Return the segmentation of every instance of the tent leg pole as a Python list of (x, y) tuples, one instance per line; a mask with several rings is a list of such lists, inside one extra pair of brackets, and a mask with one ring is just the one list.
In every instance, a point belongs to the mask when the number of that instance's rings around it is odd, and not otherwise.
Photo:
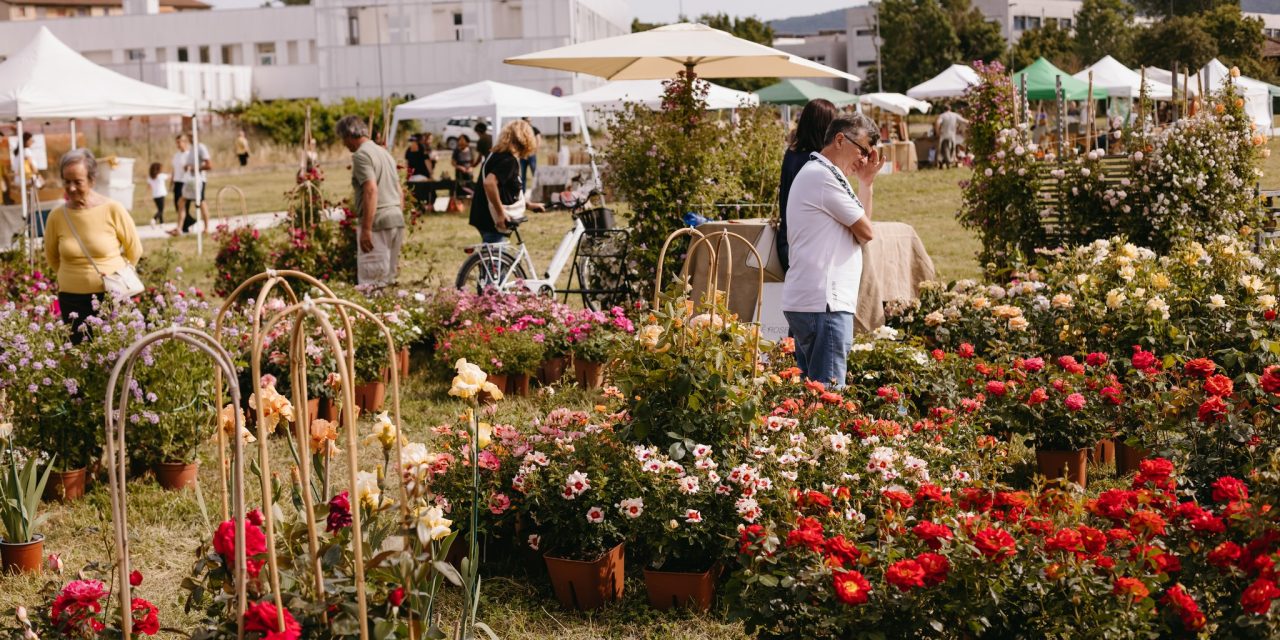
[(71, 139), (70, 144), (70, 150), (77, 150), (77, 132), (76, 121), (74, 118), (70, 120), (70, 135)]
[(27, 244), (28, 260), (33, 266), (35, 261), (34, 248), (36, 235), (33, 217), (28, 215), (28, 201), (25, 150), (23, 143), (24, 131), (23, 121), (19, 116), (17, 120), (16, 155), (13, 155), (13, 161), (18, 164), (20, 198), (22, 217), (26, 221), (28, 240)]

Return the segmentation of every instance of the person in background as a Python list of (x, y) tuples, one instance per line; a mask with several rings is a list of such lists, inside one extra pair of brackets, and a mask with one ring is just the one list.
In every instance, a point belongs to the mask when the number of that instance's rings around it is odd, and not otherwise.
[(102, 275), (114, 274), (128, 264), (136, 265), (144, 252), (132, 218), (124, 206), (94, 191), (97, 174), (96, 158), (86, 149), (76, 149), (62, 155), (59, 168), (62, 178), (66, 203), (50, 213), (45, 232), (45, 256), (50, 269), (56, 274), (61, 318), (72, 327), (72, 342), (77, 343), (92, 337), (85, 320), (98, 314), (98, 307), (104, 300), (105, 288)]
[(967, 120), (952, 110), (951, 105), (945, 105), (935, 124), (938, 142), (938, 165), (940, 169), (957, 166), (957, 149), (959, 137), (959, 129), (961, 124), (968, 124)]
[[(523, 120), (517, 120), (504, 127), (492, 152), (481, 167), (481, 185), (472, 201), (469, 222), (480, 234), (483, 242), (492, 244), (504, 242), (508, 233), (506, 207), (523, 200), (519, 170), (520, 160), (536, 154), (538, 142), (529, 123)], [(542, 203), (526, 203), (526, 208), (535, 211), (545, 211)]]
[[(186, 219), (190, 214), (191, 202), (184, 201), (182, 195), (185, 172), (184, 168), (185, 164), (184, 155), (190, 150), (190, 143), (185, 134), (180, 134), (174, 139), (178, 150), (171, 158), (171, 185), (178, 226), (179, 230)], [(177, 229), (170, 231), (170, 235), (177, 235)]]
[[(35, 141), (34, 136), (31, 132), (23, 132), (22, 147), (14, 150), (10, 165), (12, 174), (13, 185), (16, 187), (22, 178), (17, 168), (17, 159), (21, 155), (23, 168), (25, 172), (26, 188), (29, 189), (33, 187), (39, 190), (44, 184), (43, 179), (36, 167), (34, 145)], [(15, 202), (20, 202), (22, 191), (15, 189)]]
[(234, 143), (235, 151), (241, 167), (247, 166), (250, 152), (249, 142), (245, 130), (240, 129)]
[(368, 127), (358, 116), (348, 115), (339, 120), (336, 129), (339, 138), (352, 154), (353, 209), (357, 214), (359, 222), (357, 269), (358, 284), (387, 284), (395, 281), (404, 233), (403, 199), (395, 160), (388, 151), (370, 140)]
[(432, 174), (428, 161), (429, 152), (422, 146), (420, 134), (412, 134), (409, 139), (409, 143), (405, 153), (406, 165), (409, 171), (409, 181), (414, 182), (430, 181)]
[(156, 208), (156, 212), (152, 219), (152, 226), (163, 223), (163, 214), (167, 192), (167, 182), (170, 176), (162, 172), (162, 164), (154, 161), (149, 168), (149, 176), (147, 181), (152, 198)]
[(473, 168), (479, 166), (490, 153), (492, 151), (493, 141), (491, 134), (488, 133), (488, 128), (487, 124), (480, 122), (475, 125), (474, 130), (476, 134), (476, 156), (473, 161)]
[(789, 246), (787, 237), (788, 227), (786, 214), (790, 189), (796, 175), (809, 160), (812, 153), (821, 150), (828, 125), (838, 113), (835, 105), (828, 100), (819, 98), (809, 101), (803, 109), (789, 145), (784, 154), (779, 185), (779, 224), (776, 236), (776, 243), (778, 256), (784, 274), (789, 267)]
[(190, 214), (190, 203), (198, 203), (198, 211), (200, 219), (208, 220), (208, 203), (204, 197), (204, 188), (207, 181), (207, 171), (212, 169), (211, 158), (208, 148), (202, 143), (196, 148), (192, 148), (187, 134), (182, 134), (179, 144), (181, 151), (175, 158), (176, 163), (180, 165), (183, 173), (182, 188), (177, 207), (178, 211), (185, 212), (180, 219), (180, 228), (170, 232), (174, 237), (180, 233), (187, 233), (191, 227), (199, 220)]
[[(530, 183), (529, 178), (531, 174), (536, 180), (537, 166), (537, 154), (536, 152), (527, 158), (520, 161), (521, 183), (523, 189), (528, 191)], [(534, 135), (537, 147), (540, 148), (543, 141), (542, 135), (539, 129), (531, 123), (529, 118), (527, 116), (522, 120), (529, 122)]]
[[(827, 129), (823, 147), (802, 167), (793, 182), (787, 210), (791, 263), (783, 288), (782, 308), (795, 341), (796, 362), (806, 378), (842, 389), (845, 385), (848, 355), (851, 349), (862, 268), (862, 246), (874, 239), (871, 222), (873, 183), (884, 162), (875, 149), (879, 136), (875, 123), (862, 114), (836, 116)], [(857, 194), (848, 180), (857, 177)]]
[(455, 182), (459, 191), (468, 196), (472, 195), (474, 176), (473, 170), (477, 163), (475, 159), (476, 155), (475, 151), (470, 145), (470, 138), (465, 135), (460, 135), (451, 157), (455, 172)]

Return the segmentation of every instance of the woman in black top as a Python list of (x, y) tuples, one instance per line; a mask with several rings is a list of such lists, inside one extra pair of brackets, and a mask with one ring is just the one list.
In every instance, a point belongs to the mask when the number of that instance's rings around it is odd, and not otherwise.
[[(503, 208), (523, 201), (520, 176), (520, 161), (536, 153), (537, 143), (530, 123), (518, 119), (504, 127), (491, 153), (481, 166), (479, 186), (472, 201), (469, 223), (479, 231), (483, 242), (488, 243), (504, 242), (508, 233), (506, 222), (507, 215)], [(526, 203), (527, 210), (544, 211), (544, 206), (540, 203)]]
[(410, 137), (409, 145), (405, 153), (405, 159), (410, 172), (410, 179), (416, 179), (420, 181), (429, 181), (432, 177), (432, 169), (430, 165), (430, 148), (425, 141), (431, 134), (416, 134)]
[(830, 101), (823, 99), (815, 99), (808, 102), (802, 112), (788, 148), (784, 154), (779, 185), (779, 211), (780, 221), (776, 240), (778, 257), (784, 272), (789, 268), (789, 245), (787, 239), (787, 223), (786, 212), (790, 188), (795, 177), (799, 171), (810, 158), (810, 154), (822, 148), (827, 129), (837, 113), (837, 109)]

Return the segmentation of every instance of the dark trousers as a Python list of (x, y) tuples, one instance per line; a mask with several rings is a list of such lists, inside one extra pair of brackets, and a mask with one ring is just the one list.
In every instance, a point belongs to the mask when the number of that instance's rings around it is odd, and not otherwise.
[(247, 166), (249, 156), (248, 152), (243, 154), (237, 154), (238, 159), (241, 167)]
[(101, 301), (104, 294), (86, 294), (59, 292), (58, 299), (61, 317), (64, 323), (69, 324), (72, 331), (71, 340), (73, 344), (79, 344), (84, 341), (93, 339), (90, 327), (86, 322), (87, 318), (98, 315), (98, 310), (94, 303), (95, 299)]
[(163, 214), (165, 206), (165, 202), (166, 198), (163, 196), (153, 198), (156, 209), (154, 220), (157, 222), (163, 222)]
[[(183, 182), (173, 182), (173, 200), (175, 204), (175, 211), (177, 212), (179, 224), (183, 221), (183, 212), (180, 208), (184, 184)], [(185, 205), (185, 213), (189, 215), (192, 202), (187, 201)]]

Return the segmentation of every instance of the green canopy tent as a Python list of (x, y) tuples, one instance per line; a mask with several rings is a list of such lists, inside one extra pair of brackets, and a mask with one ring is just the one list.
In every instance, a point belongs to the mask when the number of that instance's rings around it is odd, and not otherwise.
[(822, 98), (830, 101), (837, 106), (844, 106), (857, 103), (858, 96), (817, 84), (811, 81), (799, 79), (787, 79), (754, 92), (760, 101), (766, 103), (786, 105), (804, 105), (813, 99)]
[[(1057, 82), (1056, 78), (1060, 77), (1065, 100), (1072, 101), (1085, 100), (1089, 98), (1089, 83), (1085, 80), (1080, 80), (1061, 70), (1041, 56), (1032, 64), (1014, 74), (1013, 83), (1015, 90), (1021, 91), (1023, 81), (1025, 77), (1027, 100), (1057, 100)], [(1109, 94), (1105, 88), (1094, 86), (1092, 92), (1092, 99), (1107, 98)]]

